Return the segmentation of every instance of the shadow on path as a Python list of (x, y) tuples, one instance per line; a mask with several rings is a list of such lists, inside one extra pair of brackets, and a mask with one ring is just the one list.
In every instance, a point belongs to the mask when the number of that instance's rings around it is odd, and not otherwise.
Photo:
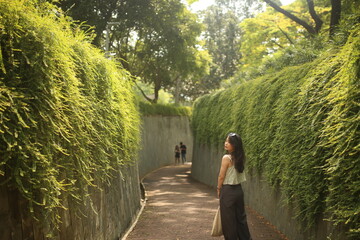
[[(218, 206), (218, 200), (216, 196), (216, 191), (208, 186), (193, 180), (190, 176), (191, 164), (164, 167), (149, 174), (145, 177), (143, 181), (146, 191), (147, 202), (144, 210), (137, 224), (134, 229), (127, 238), (127, 240), (190, 240), (223, 239), (223, 237), (211, 237), (210, 233), (213, 219)], [(247, 208), (248, 221), (253, 240), (285, 240), (286, 238), (282, 235), (262, 217), (252, 210)]]

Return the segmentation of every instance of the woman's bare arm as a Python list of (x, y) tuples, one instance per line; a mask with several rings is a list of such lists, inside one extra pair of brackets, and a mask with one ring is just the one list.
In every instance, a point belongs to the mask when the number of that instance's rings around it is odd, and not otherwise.
[(222, 159), (221, 167), (220, 170), (218, 178), (218, 182), (217, 187), (218, 196), (219, 196), (220, 190), (223, 184), (225, 178), (226, 172), (229, 166), (230, 162), (230, 160), (228, 156), (224, 155)]

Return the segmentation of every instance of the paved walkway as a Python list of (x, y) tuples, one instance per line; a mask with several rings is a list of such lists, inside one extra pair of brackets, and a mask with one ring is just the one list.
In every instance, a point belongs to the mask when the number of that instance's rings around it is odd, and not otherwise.
[[(127, 240), (188, 240), (223, 239), (223, 237), (211, 237), (210, 233), (213, 219), (218, 206), (218, 201), (215, 190), (207, 186), (192, 179), (190, 175), (191, 164), (176, 166), (171, 166), (160, 169), (147, 175), (143, 182), (145, 186), (147, 197), (147, 203), (143, 212), (140, 217), (138, 222), (132, 232), (128, 235)], [(251, 209), (247, 208), (248, 223), (253, 240), (286, 240), (286, 237), (279, 232), (261, 216)]]

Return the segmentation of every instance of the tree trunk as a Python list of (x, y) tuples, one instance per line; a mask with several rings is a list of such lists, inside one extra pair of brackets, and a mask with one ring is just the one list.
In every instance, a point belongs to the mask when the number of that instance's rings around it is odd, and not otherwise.
[(175, 94), (174, 99), (175, 97), (175, 103), (176, 105), (179, 104), (180, 92), (180, 76), (178, 76), (175, 81), (176, 84), (175, 89)]
[(339, 0), (331, 0), (332, 9), (331, 11), (330, 28), (330, 32), (329, 30), (330, 37), (333, 37), (336, 29), (336, 27), (339, 23), (341, 15), (341, 1)]
[[(308, 8), (309, 8), (309, 12), (312, 18), (314, 19), (315, 23), (315, 29), (316, 33), (320, 33), (319, 32), (321, 29), (323, 22), (317, 14), (314, 7), (314, 3), (313, 0), (307, 0)], [(341, 1), (339, 0), (334, 0), (337, 1)]]
[(275, 3), (270, 0), (262, 0), (268, 4), (277, 11), (283, 14), (289, 18), (305, 28), (311, 36), (312, 35), (316, 35), (317, 33), (315, 29), (310, 25), (303, 20), (300, 19), (291, 13), (285, 10), (280, 7)]
[(161, 88), (161, 80), (157, 79), (156, 79), (154, 83), (154, 96), (153, 103), (157, 103), (159, 96), (159, 91)]

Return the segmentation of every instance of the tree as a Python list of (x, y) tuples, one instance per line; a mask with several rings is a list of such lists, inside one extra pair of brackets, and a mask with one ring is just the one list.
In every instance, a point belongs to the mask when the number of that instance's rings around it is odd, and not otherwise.
[[(106, 29), (107, 22), (111, 20), (114, 13), (114, 9), (118, 8), (118, 2), (123, 3), (128, 1), (124, 0), (63, 0), (54, 2), (64, 11), (68, 14), (74, 19), (82, 22), (86, 22), (89, 26), (94, 26), (95, 36), (93, 43), (98, 46), (101, 46), (101, 40), (103, 31)], [(47, 1), (53, 2), (53, 0), (49, 0)]]
[(180, 77), (177, 78), (176, 85), (171, 85), (166, 89), (171, 92), (172, 92), (175, 98), (176, 105), (180, 100), (185, 101), (192, 101), (201, 96), (205, 94), (209, 93), (209, 87), (206, 81), (207, 78), (205, 77), (209, 75), (210, 66), (209, 64), (211, 61), (211, 57), (208, 52), (209, 51), (203, 50), (199, 50), (196, 54), (192, 55), (193, 57), (188, 62), (188, 68), (190, 73), (186, 79), (186, 81), (181, 81)]
[(330, 28), (329, 32), (330, 36), (333, 36), (335, 32), (336, 28), (336, 26), (338, 26), (341, 16), (341, 1), (339, 0), (331, 0), (332, 9), (331, 13)]
[(198, 37), (201, 32), (201, 25), (198, 23), (195, 15), (189, 12), (181, 2), (177, 0), (167, 1), (159, 0), (153, 2), (157, 4), (154, 7), (154, 12), (148, 20), (147, 25), (138, 31), (134, 47), (124, 58), (128, 63), (130, 71), (135, 75), (141, 77), (144, 82), (152, 82), (154, 85), (154, 98), (150, 101), (156, 102), (158, 98), (158, 92), (161, 88), (170, 89), (174, 86), (180, 87), (180, 83), (186, 81), (190, 75), (197, 74), (206, 74), (206, 68), (201, 65), (205, 65), (209, 62), (202, 57), (200, 62), (198, 56), (200, 53)]
[(233, 12), (234, 15), (241, 21), (244, 19), (249, 18), (254, 16), (254, 13), (260, 11), (262, 7), (259, 0), (240, 0), (242, 1), (236, 0), (215, 0), (217, 6), (219, 6), (224, 9), (224, 10)]
[(156, 102), (158, 98), (158, 93), (161, 88), (168, 88), (180, 79), (184, 82), (194, 72), (206, 69), (202, 67), (196, 68), (188, 66), (194, 61), (199, 50), (199, 43), (197, 39), (201, 32), (201, 24), (198, 23), (196, 15), (189, 12), (180, 0), (77, 0), (63, 0), (58, 4), (75, 19), (85, 21), (89, 24), (95, 26), (96, 37), (94, 43), (100, 46), (104, 46), (104, 31), (108, 22), (117, 22), (118, 24), (110, 27), (110, 50), (115, 53), (122, 65), (133, 75), (137, 78), (147, 83), (152, 83), (154, 87), (154, 97), (150, 98), (144, 94), (145, 98), (152, 102)]
[[(285, 15), (277, 11), (273, 7), (268, 7), (265, 12), (260, 13), (254, 18), (245, 19), (240, 25), (242, 32), (241, 50), (242, 58), (237, 78), (248, 80), (272, 71), (277, 71), (286, 66), (301, 64), (313, 60), (322, 48), (322, 36), (315, 36), (309, 41), (308, 37), (309, 33), (300, 25), (293, 21)], [(307, 22), (311, 22), (312, 18), (309, 14), (307, 4), (302, 1), (296, 1), (290, 5), (281, 7), (288, 12), (296, 12), (297, 16)], [(323, 7), (317, 7), (317, 11), (320, 17), (326, 19), (329, 12), (329, 8), (325, 6)]]
[(261, 6), (259, 0), (246, 0), (242, 1), (236, 0), (216, 0), (214, 5), (209, 7), (201, 13), (201, 18), (205, 27), (205, 29), (202, 36), (205, 42), (205, 46), (212, 58), (212, 62), (210, 70), (210, 74), (202, 79), (202, 80), (208, 88), (202, 90), (207, 93), (215, 89), (219, 88), (221, 82), (234, 76), (239, 66), (242, 57), (240, 52), (242, 33), (239, 25), (244, 19), (252, 17), (256, 11), (260, 9)]
[[(285, 10), (275, 3), (274, 1), (270, 0), (262, 0), (277, 11), (283, 14), (292, 20), (305, 28), (311, 36), (316, 35), (320, 32), (321, 28), (322, 28), (323, 22), (317, 13), (316, 14), (314, 2), (313, 0), (306, 0), (308, 6), (309, 12), (312, 18), (315, 23), (315, 26), (313, 26), (307, 22), (299, 18), (290, 12)], [(331, 0), (331, 4), (332, 8), (331, 13), (330, 30), (329, 34), (333, 36), (335, 27), (338, 25), (341, 17), (341, 0)]]
[(308, 5), (309, 7), (309, 11), (313, 19), (315, 20), (316, 26), (314, 27), (305, 21), (299, 18), (290, 12), (287, 11), (282, 8), (273, 1), (271, 0), (262, 0), (277, 11), (283, 14), (300, 25), (302, 26), (307, 30), (310, 35), (314, 35), (318, 33), (321, 28), (322, 24), (321, 20), (316, 13), (314, 9), (314, 5), (312, 0), (307, 0)]
[(240, 54), (240, 34), (241, 34), (239, 25), (240, 19), (231, 11), (229, 11), (218, 5), (214, 5), (209, 7), (203, 14), (203, 22), (205, 26), (205, 30), (202, 35), (205, 42), (205, 46), (212, 58), (212, 64), (210, 70), (210, 74), (203, 80), (208, 87), (208, 91), (218, 88), (221, 81), (232, 76), (236, 71), (241, 57)]

